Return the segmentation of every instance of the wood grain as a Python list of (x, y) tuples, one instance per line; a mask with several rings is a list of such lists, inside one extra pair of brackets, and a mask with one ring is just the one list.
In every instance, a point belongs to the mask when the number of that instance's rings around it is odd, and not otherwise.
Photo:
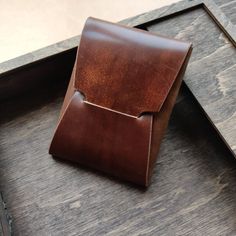
[[(42, 89), (34, 90), (14, 100), (1, 102), (0, 106), (0, 187), (13, 219), (13, 230), (16, 235), (54, 235), (162, 235), (207, 235), (211, 236), (224, 235), (236, 235), (236, 224), (235, 220), (236, 204), (236, 162), (216, 131), (212, 127), (201, 108), (187, 88), (183, 87), (173, 112), (167, 132), (163, 141), (150, 188), (144, 190), (82, 167), (52, 159), (48, 153), (48, 149), (58, 117), (66, 86), (60, 82), (53, 84), (45, 84)], [(227, 39), (205, 12), (201, 9), (196, 9), (190, 14), (180, 16), (171, 22), (164, 21), (150, 27), (150, 30), (161, 31), (171, 34), (202, 40), (200, 33), (204, 33), (208, 48), (199, 46), (193, 56), (186, 79), (189, 79), (190, 72), (200, 80), (201, 76), (191, 71), (194, 66), (198, 67), (203, 59), (208, 67), (199, 71), (217, 83), (212, 83), (215, 93), (210, 102), (221, 100), (222, 96), (229, 96), (228, 79), (236, 71), (232, 63), (234, 50)], [(216, 116), (218, 120), (224, 120), (225, 116), (232, 116), (231, 109), (227, 109), (226, 105), (222, 104), (219, 109), (226, 112)], [(180, 5), (159, 10), (162, 14), (180, 9)], [(203, 88), (211, 88), (206, 81), (200, 81)], [(213, 80), (212, 76), (213, 72), (223, 79)], [(191, 27), (199, 33), (194, 36), (191, 32)], [(174, 23), (178, 26), (181, 32), (175, 30)], [(207, 36), (203, 29), (207, 28)], [(209, 70), (213, 66), (214, 70)]]
[(234, 154), (236, 156), (236, 82), (235, 78), (236, 74), (236, 49), (207, 13), (201, 8), (171, 18), (148, 27), (148, 30), (155, 32), (162, 33), (169, 36), (193, 42), (194, 48), (186, 74), (185, 78), (185, 82), (200, 104), (211, 121)]
[(10, 236), (11, 234), (11, 219), (7, 211), (5, 202), (3, 200), (1, 192), (0, 195), (0, 236)]
[[(183, 0), (183, 1), (130, 18), (120, 22), (122, 24), (145, 29), (152, 24), (158, 25), (160, 23), (164, 24), (170, 20), (174, 23), (176, 17), (187, 15), (182, 12), (187, 12), (194, 9), (199, 8), (203, 11), (205, 15), (202, 19), (206, 28), (209, 23), (215, 30), (219, 25), (218, 31), (216, 35), (223, 35), (226, 41), (229, 39), (232, 44), (236, 45), (236, 27), (229, 21), (228, 16), (234, 23), (236, 15), (234, 10), (236, 6), (236, 0), (229, 1), (215, 0), (216, 4), (211, 0)], [(41, 69), (42, 61), (48, 61), (60, 54), (66, 55), (73, 58), (80, 37), (78, 36), (72, 38), (28, 54), (0, 64), (0, 91), (1, 89), (0, 100), (7, 97), (18, 96), (33, 89), (34, 83), (36, 88), (40, 82), (40, 79), (45, 76), (37, 77), (31, 80), (27, 79), (27, 83), (21, 82), (20, 73), (24, 75), (26, 66), (27, 67), (36, 71), (34, 72), (38, 75), (37, 69)], [(235, 129), (230, 128), (235, 125), (235, 115), (226, 114), (223, 119), (230, 119), (229, 122), (220, 124), (218, 118), (216, 120), (212, 118), (217, 113), (217, 109), (222, 104), (230, 109), (221, 111), (227, 113), (233, 107), (233, 112), (235, 107), (231, 104), (234, 102), (235, 93), (227, 96), (224, 91), (222, 96), (218, 94), (220, 101), (215, 104), (211, 103), (210, 108), (206, 107), (206, 103), (201, 100), (206, 93), (204, 100), (208, 100), (208, 97), (215, 92), (215, 87), (207, 86), (207, 95), (206, 90), (202, 90), (194, 81), (195, 77), (191, 75), (193, 84), (187, 83), (187, 84), (204, 110), (207, 116), (219, 133), (222, 138), (235, 156)], [(199, 49), (202, 50), (198, 56), (203, 58), (208, 49), (209, 40), (214, 40), (214, 33), (209, 26), (210, 32), (205, 33), (203, 28), (199, 28), (199, 36), (202, 29), (202, 35), (211, 36), (208, 40), (203, 40), (203, 37), (197, 37), (193, 40)], [(188, 26), (182, 21), (178, 27), (175, 23), (176, 30), (169, 24), (170, 28), (167, 27), (161, 31), (164, 34), (170, 34), (180, 38), (182, 37), (191, 40), (194, 35), (190, 35), (191, 27), (186, 34), (177, 36), (175, 31), (183, 29)], [(235, 81), (231, 78), (234, 76), (234, 68), (227, 71), (227, 80), (233, 85)], [(224, 46), (219, 42), (223, 39), (219, 39), (214, 45), (210, 45), (210, 53), (218, 48)], [(218, 62), (208, 62), (208, 67), (213, 63), (213, 67), (222, 68), (216, 63), (220, 63), (220, 52), (218, 52)], [(194, 18), (191, 19), (191, 14), (194, 12), (189, 12), (190, 19), (185, 19), (191, 24)], [(235, 58), (233, 53), (234, 49), (225, 49), (230, 51), (232, 57)], [(222, 79), (217, 79), (214, 81), (225, 80), (225, 73)], [(229, 85), (226, 85), (227, 93), (232, 93), (228, 91)], [(223, 12), (215, 5), (217, 4), (223, 11)], [(202, 75), (196, 75), (197, 79)], [(223, 87), (219, 84), (219, 90)], [(200, 19), (197, 24), (201, 25)], [(227, 18), (223, 13), (227, 13)], [(223, 70), (228, 70), (224, 66)], [(208, 82), (212, 81), (212, 77)], [(49, 81), (47, 78), (43, 80)], [(228, 73), (230, 73), (230, 80)], [(24, 84), (29, 86), (22, 86)]]
[[(202, 19), (207, 30), (208, 22), (214, 28), (207, 32), (202, 28), (197, 29), (203, 35), (206, 33), (206, 39), (209, 35), (214, 45), (210, 45), (211, 53), (218, 48), (223, 46), (221, 37), (215, 43), (214, 35), (218, 25), (220, 26), (216, 35), (230, 40), (232, 44), (236, 45), (236, 26), (232, 24), (229, 19), (235, 22), (236, 16), (236, 11), (234, 11), (236, 4), (235, 0), (229, 1), (215, 0), (215, 4), (212, 0), (186, 0), (130, 18), (120, 22), (122, 24), (145, 29), (152, 24), (158, 25), (156, 30), (160, 31), (160, 33), (167, 34), (188, 39), (194, 41), (199, 50), (203, 50), (197, 54), (199, 58), (205, 57), (208, 49), (209, 40), (204, 40), (203, 37), (197, 37), (193, 39), (194, 35), (190, 33), (191, 27), (187, 29), (186, 35), (177, 35), (179, 32), (188, 26), (182, 21), (178, 27), (174, 19), (184, 17), (188, 14), (190, 18), (185, 20), (191, 24), (194, 18), (191, 19), (191, 14), (196, 15), (191, 10), (198, 8), (205, 14)], [(53, 58), (57, 58), (66, 56), (71, 59), (74, 58), (77, 45), (80, 37), (77, 36), (72, 38), (55, 44), (28, 54), (0, 64), (0, 100), (5, 99), (8, 97), (18, 96), (38, 87), (40, 83), (39, 71), (45, 71), (44, 63), (54, 63), (46, 73), (42, 78), (42, 84), (46, 82), (55, 81), (49, 78), (55, 78), (55, 68), (60, 67), (64, 61), (60, 59), (53, 62)], [(222, 138), (229, 147), (235, 156), (235, 146), (234, 142), (235, 136), (235, 130), (230, 127), (236, 127), (235, 119), (235, 115), (227, 114), (221, 119), (230, 119), (229, 122), (223, 123), (219, 120), (219, 113), (222, 109), (217, 110), (219, 106), (227, 104), (229, 107), (225, 112), (234, 112), (234, 107), (233, 105), (235, 94), (231, 95), (232, 89), (228, 90), (229, 84), (226, 85), (227, 93), (221, 91), (223, 95), (219, 95), (219, 92), (216, 92), (214, 83), (219, 79), (213, 80), (211, 77), (208, 83), (213, 82), (213, 84), (202, 90), (195, 81), (195, 76), (190, 75), (193, 84), (187, 83), (193, 93), (209, 119), (220, 134)], [(214, 64), (213, 68), (216, 67), (226, 71), (222, 80), (222, 74), (219, 75), (222, 82), (226, 76), (228, 81), (232, 84), (233, 89), (234, 81), (231, 76), (234, 76), (234, 67), (232, 70), (222, 66), (222, 61), (220, 57), (220, 51), (218, 51), (218, 62), (209, 61), (208, 65)], [(216, 104), (211, 103), (210, 108), (205, 106), (209, 96), (215, 96), (215, 92), (220, 100)], [(227, 48), (224, 52), (230, 51), (233, 63), (235, 56), (233, 48)], [(176, 26), (175, 30), (170, 23), (170, 28), (162, 27), (170, 21)], [(208, 76), (209, 70), (206, 69), (204, 76)], [(35, 76), (29, 76), (29, 72), (35, 73)], [(197, 80), (203, 73), (196, 75)], [(218, 116), (216, 119), (211, 118), (216, 115)], [(201, 25), (200, 18), (197, 24)], [(204, 102), (202, 95), (205, 93)], [(222, 88), (220, 83), (218, 90)], [(223, 89), (226, 84), (223, 82)], [(220, 10), (216, 5), (217, 5), (222, 9)]]
[(146, 191), (88, 169), (55, 160), (48, 154), (48, 148), (58, 116), (63, 98), (65, 88), (49, 87), (21, 98), (16, 101), (9, 101), (1, 106), (0, 114), (6, 114), (1, 117), (0, 134), (0, 188), (3, 192), (13, 219), (13, 229), (16, 235), (160, 235), (234, 235), (236, 231), (235, 217), (236, 205), (235, 199), (236, 187), (236, 169), (235, 160), (221, 141), (201, 111), (200, 107), (186, 90), (182, 91), (174, 110), (168, 130), (165, 136), (150, 188)]

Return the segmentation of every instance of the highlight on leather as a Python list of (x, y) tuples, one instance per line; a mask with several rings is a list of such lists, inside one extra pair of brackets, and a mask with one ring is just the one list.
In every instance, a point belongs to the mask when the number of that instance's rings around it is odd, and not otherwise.
[(191, 53), (191, 44), (157, 35), (141, 30), (127, 27), (89, 17), (83, 30), (72, 75), (62, 108), (58, 124), (49, 151), (54, 156), (79, 163), (91, 167), (143, 186), (149, 185), (153, 169), (164, 133), (181, 84), (182, 79)]

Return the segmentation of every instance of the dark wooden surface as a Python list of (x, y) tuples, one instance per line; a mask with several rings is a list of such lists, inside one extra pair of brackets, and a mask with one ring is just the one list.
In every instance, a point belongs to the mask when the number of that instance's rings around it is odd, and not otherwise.
[(7, 211), (6, 205), (4, 201), (3, 200), (1, 192), (0, 194), (0, 236), (10, 236), (11, 234), (11, 219)]
[(62, 100), (64, 89), (54, 87), (42, 90), (15, 101), (2, 104), (0, 112), (6, 114), (1, 117), (0, 157), (0, 174), (1, 178), (0, 187), (3, 192), (13, 219), (13, 229), (16, 235), (143, 235), (235, 235), (236, 231), (235, 217), (236, 205), (235, 197), (236, 189), (236, 164), (234, 159), (218, 137), (196, 103), (186, 91), (178, 100), (173, 112), (168, 130), (163, 141), (160, 155), (158, 159), (150, 188), (145, 191), (134, 186), (112, 179), (99, 173), (70, 164), (54, 160), (47, 153), (49, 145), (57, 119)]
[[(235, 66), (236, 26), (232, 23), (235, 23), (236, 15), (235, 9), (236, 5), (235, 1), (216, 0), (215, 3), (211, 0), (184, 0), (175, 4), (148, 12), (125, 20), (119, 23), (131, 26), (149, 30), (161, 33), (192, 41), (194, 42), (194, 48), (193, 55), (197, 55), (192, 64), (189, 74), (185, 79), (188, 86), (212, 123), (232, 152), (236, 157), (235, 145), (234, 141), (236, 137), (236, 115), (235, 117), (236, 106), (234, 101), (236, 96), (235, 88)], [(53, 80), (47, 78), (61, 78), (65, 75), (57, 74), (57, 68), (63, 66), (68, 66), (67, 60), (73, 60), (80, 36), (71, 38), (6, 62), (0, 63), (0, 100), (19, 95), (35, 88)], [(201, 73), (195, 72), (201, 68)], [(39, 76), (39, 71), (45, 75)], [(209, 26), (210, 31), (205, 30)], [(173, 30), (173, 25), (177, 31)], [(214, 38), (216, 34), (219, 38)], [(165, 27), (166, 24), (171, 27)], [(225, 60), (221, 60), (223, 56)]]
[[(235, 220), (236, 206), (236, 162), (232, 155), (204, 114), (201, 108), (187, 89), (183, 87), (171, 117), (170, 123), (162, 145), (150, 188), (146, 190), (137, 187), (111, 178), (100, 173), (65, 162), (61, 162), (53, 159), (47, 153), (56, 123), (63, 98), (66, 86), (63, 82), (47, 84), (42, 88), (10, 101), (1, 102), (0, 108), (0, 187), (13, 219), (13, 230), (16, 235), (177, 235), (236, 235), (236, 224)], [(179, 20), (180, 27), (184, 27), (182, 23), (186, 16)], [(170, 31), (176, 29), (166, 24)], [(198, 12), (191, 14), (194, 20)], [(217, 43), (211, 47), (220, 47)], [(222, 42), (221, 37), (216, 43)], [(214, 27), (209, 32), (215, 31)]]
[[(236, 156), (236, 72), (236, 48), (211, 18), (204, 9), (200, 8), (179, 15), (153, 25), (148, 26), (148, 30), (154, 32), (160, 32), (166, 35), (180, 39), (193, 42), (194, 48), (186, 74), (185, 78), (185, 82), (192, 92), (217, 130)], [(236, 5), (236, 3), (225, 5), (231, 8)]]
[[(236, 14), (236, 1), (216, 1), (216, 3), (210, 0), (201, 1), (197, 0), (185, 1), (179, 2), (170, 6), (155, 10), (149, 13), (140, 15), (122, 22), (131, 26), (141, 22), (150, 21), (141, 25), (150, 31), (193, 42), (194, 48), (193, 53), (187, 73), (185, 78), (185, 82), (203, 109), (209, 119), (236, 158), (236, 147), (235, 143), (236, 137), (236, 92), (235, 88), (236, 64), (236, 27), (229, 19), (235, 22)], [(221, 8), (219, 9), (216, 4)]]

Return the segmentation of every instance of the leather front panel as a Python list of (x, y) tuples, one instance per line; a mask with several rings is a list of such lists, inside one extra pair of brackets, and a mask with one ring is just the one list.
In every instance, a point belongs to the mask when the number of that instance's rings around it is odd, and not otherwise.
[(142, 185), (146, 185), (147, 170), (149, 158), (150, 138), (152, 126), (152, 115), (145, 115), (139, 118), (136, 118), (98, 107), (84, 102), (80, 96), (79, 92), (75, 92), (70, 103), (65, 112), (58, 126), (51, 145), (50, 153), (56, 156), (83, 164), (111, 174), (119, 177)]

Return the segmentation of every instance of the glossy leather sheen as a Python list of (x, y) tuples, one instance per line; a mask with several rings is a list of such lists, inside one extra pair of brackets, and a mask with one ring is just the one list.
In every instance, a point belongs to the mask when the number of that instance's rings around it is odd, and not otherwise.
[(167, 38), (136, 29), (126, 27), (92, 18), (88, 18), (83, 31), (72, 76), (62, 108), (57, 128), (50, 147), (50, 153), (55, 156), (82, 164), (102, 171), (118, 177), (144, 186), (148, 186), (163, 136), (180, 87), (181, 83), (191, 52), (191, 44)]

